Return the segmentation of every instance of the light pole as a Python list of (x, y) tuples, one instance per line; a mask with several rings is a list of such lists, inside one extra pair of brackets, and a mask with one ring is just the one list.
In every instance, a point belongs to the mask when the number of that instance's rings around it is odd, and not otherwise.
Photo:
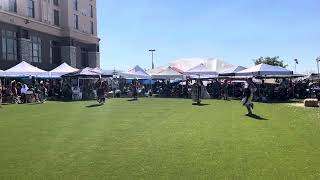
[(317, 61), (318, 75), (318, 79), (319, 77), (318, 81), (320, 84), (320, 72), (319, 68), (320, 56), (318, 57), (317, 57), (316, 61)]
[(152, 56), (152, 69), (154, 69), (154, 52), (157, 50), (151, 49), (148, 51), (151, 52)]
[(297, 73), (296, 67), (298, 63), (299, 65), (298, 59), (294, 59), (295, 63), (295, 73)]

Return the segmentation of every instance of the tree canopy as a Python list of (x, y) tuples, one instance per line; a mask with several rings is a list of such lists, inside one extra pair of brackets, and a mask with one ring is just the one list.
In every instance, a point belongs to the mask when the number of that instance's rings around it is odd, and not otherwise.
[(268, 57), (261, 57), (257, 59), (254, 60), (255, 65), (262, 64), (266, 64), (270, 65), (283, 67), (285, 68), (289, 65), (284, 64), (284, 62), (282, 59), (281, 61), (279, 56), (272, 57), (266, 56)]

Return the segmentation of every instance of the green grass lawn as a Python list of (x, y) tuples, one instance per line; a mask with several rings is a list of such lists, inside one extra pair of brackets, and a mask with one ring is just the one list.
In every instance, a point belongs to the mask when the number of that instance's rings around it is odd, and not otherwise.
[(199, 107), (191, 105), (191, 100), (177, 99), (141, 99), (135, 102), (130, 102), (125, 99), (116, 99), (108, 101), (106, 105), (98, 107), (89, 107), (96, 102), (49, 102), (45, 104), (33, 105), (13, 105), (3, 106), (0, 110), (0, 179), (64, 179), (68, 180), (77, 179), (145, 179), (149, 180), (158, 179), (242, 179), (246, 180), (267, 179), (320, 179), (320, 110), (295, 107), (284, 104), (256, 104), (254, 112), (266, 120), (258, 120), (245, 116), (247, 110), (237, 101), (204, 101), (207, 105)]

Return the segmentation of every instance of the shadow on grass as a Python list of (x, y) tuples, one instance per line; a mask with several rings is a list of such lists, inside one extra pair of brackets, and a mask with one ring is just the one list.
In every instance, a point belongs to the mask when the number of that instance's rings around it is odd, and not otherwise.
[(196, 103), (192, 103), (193, 106), (207, 106), (211, 104), (199, 103), (201, 104)]
[(295, 103), (304, 102), (301, 100), (274, 100), (272, 101), (262, 102), (260, 103), (273, 104), (283, 104), (286, 103), (284, 104), (291, 103)]
[(105, 104), (94, 104), (86, 106), (87, 108), (91, 108), (103, 106)]
[(26, 105), (32, 106), (37, 105), (41, 105), (45, 103), (26, 103)]
[(258, 115), (253, 114), (249, 115), (251, 114), (247, 114), (246, 116), (256, 120), (266, 120), (264, 121), (269, 120)]
[(130, 99), (126, 101), (132, 102), (133, 101), (138, 101), (138, 99)]

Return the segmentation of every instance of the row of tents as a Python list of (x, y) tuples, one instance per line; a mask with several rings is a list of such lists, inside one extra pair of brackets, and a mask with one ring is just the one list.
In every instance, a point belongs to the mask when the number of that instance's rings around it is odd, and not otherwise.
[[(237, 66), (229, 64), (217, 59), (200, 60), (188, 60), (180, 61), (170, 64), (167, 66), (161, 66), (157, 68), (149, 70), (145, 70), (138, 65), (126, 72), (122, 72), (118, 74), (121, 78), (130, 79), (152, 79), (175, 80), (190, 78), (197, 79), (195, 78), (207, 79), (221, 77), (286, 77), (300, 76), (298, 75), (294, 75), (292, 71), (286, 69), (281, 67), (264, 64), (257, 65), (250, 68), (246, 68), (241, 66)], [(29, 77), (31, 76), (39, 78), (60, 78), (64, 76), (68, 76), (73, 77), (78, 76), (99, 76), (112, 77), (115, 72), (108, 72), (104, 71), (99, 68), (91, 68), (77, 69), (72, 67), (65, 63), (50, 71), (45, 71), (23, 61), (17, 65), (5, 71), (0, 71), (0, 77)]]
[(30, 64), (24, 61), (22, 61), (22, 62), (11, 68), (5, 71), (0, 70), (0, 77), (13, 78), (29, 77), (44, 78), (60, 78), (63, 76), (111, 76), (113, 75), (106, 74), (99, 68), (90, 68), (88, 67), (80, 70), (72, 67), (70, 66), (66, 63), (62, 63), (61, 65), (50, 71), (45, 71)]
[(121, 77), (128, 79), (157, 79), (174, 80), (179, 79), (190, 78), (197, 79), (195, 78), (208, 79), (222, 77), (241, 77), (245, 78), (252, 77), (265, 77), (263, 78), (272, 77), (300, 77), (300, 75), (294, 75), (293, 71), (277, 66), (273, 66), (265, 64), (261, 64), (248, 68), (240, 66), (231, 65), (219, 60), (208, 60), (207, 62), (203, 62), (189, 69), (185, 70), (187, 66), (184, 66), (180, 64), (173, 64), (165, 67), (163, 66), (152, 70), (146, 71), (137, 65), (129, 71), (121, 73)]

